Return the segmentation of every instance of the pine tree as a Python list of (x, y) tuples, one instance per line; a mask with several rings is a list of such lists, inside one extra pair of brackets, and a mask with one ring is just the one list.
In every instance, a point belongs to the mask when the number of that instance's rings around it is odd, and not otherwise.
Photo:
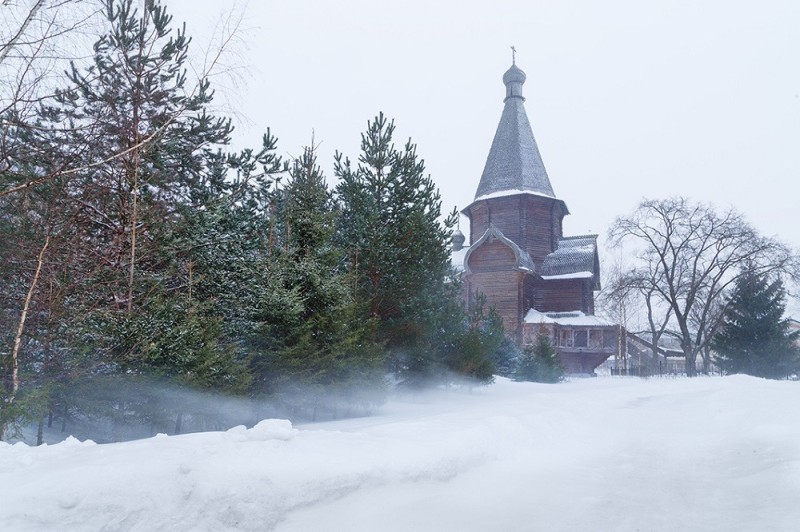
[(545, 334), (539, 334), (534, 345), (525, 347), (514, 374), (514, 379), (520, 381), (529, 381), (545, 383), (553, 383), (560, 382), (564, 377), (564, 370), (557, 353), (555, 349), (551, 344), (549, 336)]
[(713, 347), (717, 354), (715, 361), (726, 373), (741, 373), (761, 377), (777, 379), (787, 377), (800, 371), (800, 352), (797, 345), (799, 332), (790, 332), (788, 320), (784, 318), (786, 293), (779, 278), (771, 282), (765, 277), (748, 268), (737, 282), (724, 316), (721, 331), (713, 338)]
[[(184, 28), (172, 29), (172, 18), (158, 1), (146, 0), (139, 11), (132, 0), (107, 0), (105, 10), (109, 30), (96, 42), (93, 64), (83, 72), (74, 66), (68, 75), (72, 86), (58, 94), (58, 105), (44, 111), (51, 121), (65, 121), (73, 125), (64, 141), (68, 147), (87, 146), (81, 163), (87, 167), (70, 181), (70, 195), (76, 206), (75, 218), (81, 233), (77, 235), (81, 270), (87, 272), (83, 305), (97, 321), (126, 331), (135, 312), (147, 312), (171, 296), (190, 299), (188, 281), (183, 275), (187, 269), (180, 251), (180, 233), (185, 212), (201, 207), (219, 176), (212, 170), (219, 157), (218, 147), (227, 143), (232, 128), (229, 121), (208, 115), (205, 109), (214, 96), (206, 79), (193, 88), (187, 86), (185, 64), (190, 40)], [(113, 329), (108, 339), (112, 347), (118, 336)]]
[(74, 66), (68, 74), (72, 86), (58, 94), (59, 105), (46, 109), (46, 116), (53, 122), (66, 122), (73, 125), (64, 141), (68, 149), (84, 148), (84, 155), (78, 163), (87, 167), (70, 181), (71, 193), (80, 207), (76, 213), (77, 221), (83, 230), (85, 271), (91, 271), (92, 286), (103, 286), (88, 293), (96, 297), (87, 303), (92, 307), (131, 314), (141, 299), (157, 288), (175, 289), (164, 284), (166, 269), (179, 267), (170, 244), (173, 226), (180, 218), (180, 205), (198, 206), (215, 174), (208, 170), (218, 155), (217, 148), (227, 143), (232, 129), (229, 121), (208, 115), (205, 109), (214, 96), (206, 79), (193, 88), (188, 86), (185, 65), (190, 40), (183, 27), (175, 30), (171, 27), (172, 19), (157, 0), (145, 0), (140, 11), (132, 0), (107, 0), (104, 8), (109, 30), (96, 42), (93, 65), (83, 71)]
[(362, 134), (361, 151), (356, 168), (340, 154), (336, 155), (335, 172), (340, 181), (335, 191), (343, 206), (339, 226), (339, 240), (349, 255), (349, 262), (357, 281), (357, 300), (368, 304), (369, 316), (379, 321), (379, 338), (384, 340), (391, 354), (391, 366), (399, 373), (425, 374), (438, 372), (432, 366), (444, 367), (441, 353), (430, 353), (435, 328), (450, 312), (449, 307), (456, 296), (446, 281), (449, 268), (449, 241), (456, 216), (452, 215), (440, 223), (442, 213), (440, 195), (410, 140), (399, 150), (393, 143), (394, 125), (381, 114), (368, 124), (367, 131)]

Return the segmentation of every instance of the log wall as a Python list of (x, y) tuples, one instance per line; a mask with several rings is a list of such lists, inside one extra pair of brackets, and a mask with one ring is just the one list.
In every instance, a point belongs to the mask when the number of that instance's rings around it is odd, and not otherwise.
[(495, 306), (497, 312), (502, 318), (506, 331), (511, 337), (516, 339), (520, 338), (524, 308), (523, 307), (522, 288), (524, 273), (516, 269), (517, 261), (513, 250), (498, 239), (490, 242), (486, 242), (471, 253), (467, 265), (471, 273), (467, 275), (466, 281), (470, 303), (479, 292), (486, 295), (488, 303)]
[(594, 307), (593, 302), (593, 293), (586, 279), (541, 280), (537, 278), (533, 285), (533, 307), (542, 312), (563, 312), (579, 310), (587, 314), (593, 314)]
[(510, 270), (503, 272), (486, 272), (470, 274), (468, 281), (470, 302), (479, 293), (486, 294), (488, 304), (495, 306), (497, 312), (503, 320), (504, 327), (508, 336), (517, 341), (521, 338), (523, 311), (520, 304), (521, 296), (521, 282), (522, 272)]
[(529, 253), (537, 267), (541, 265), (546, 255), (554, 251), (558, 241), (563, 235), (562, 221), (567, 212), (563, 203), (559, 200), (538, 196), (525, 194), (496, 198), (480, 201), (472, 205), (465, 211), (470, 219), (470, 242), (474, 243), (485, 233), (491, 223), (507, 237)]

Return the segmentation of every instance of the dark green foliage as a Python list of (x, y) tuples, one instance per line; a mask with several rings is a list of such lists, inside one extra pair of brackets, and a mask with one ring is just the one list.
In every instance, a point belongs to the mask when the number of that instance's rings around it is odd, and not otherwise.
[(192, 288), (194, 298), (212, 304), (212, 314), (222, 317), (224, 335), (232, 342), (240, 343), (243, 349), (252, 340), (255, 333), (256, 314), (264, 312), (264, 301), (270, 300), (293, 307), (291, 294), (283, 291), (284, 283), (279, 276), (282, 270), (273, 263), (274, 251), (270, 246), (270, 229), (273, 219), (269, 210), (275, 199), (274, 182), (286, 166), (275, 153), (278, 140), (267, 131), (260, 151), (246, 150), (239, 154), (229, 156), (215, 169), (214, 186), (206, 188), (206, 195), (199, 207), (181, 206), (181, 220), (174, 233), (175, 247), (183, 265), (183, 277)]
[[(213, 426), (214, 416), (187, 397), (203, 400), (208, 392), (268, 399), (288, 413), (311, 418), (367, 411), (386, 398), (386, 371), (393, 371), (405, 383), (419, 385), (452, 380), (454, 375), (488, 384), (497, 366), (506, 371), (511, 356), (499, 316), (480, 299), (466, 313), (457, 277), (450, 277), (450, 238), (456, 215), (442, 217), (440, 196), (410, 140), (400, 150), (391, 142), (395, 126), (380, 114), (364, 133), (357, 168), (338, 154), (334, 166), (340, 183), (333, 194), (317, 164), (313, 145), (289, 167), (276, 154), (277, 140), (267, 131), (260, 149), (233, 154), (223, 151), (232, 131), (230, 121), (207, 114), (214, 95), (207, 80), (187, 84), (186, 61), (190, 40), (157, 0), (105, 0), (105, 20), (87, 68), (71, 67), (58, 94), (37, 109), (36, 123), (10, 130), (0, 190), (31, 181), (38, 184), (23, 193), (0, 197), (0, 371), (1, 430), (16, 421), (35, 421), (47, 414), (87, 425), (109, 423), (114, 427), (104, 441), (140, 434), (132, 425), (179, 432), (190, 417), (195, 426)], [(32, 296), (20, 350), (20, 388), (12, 393), (11, 348), (28, 291)]]
[[(48, 394), (51, 408), (77, 387), (100, 376), (155, 374), (194, 386), (242, 390), (248, 381), (245, 363), (223, 334), (222, 320), (208, 300), (200, 301), (192, 293), (192, 263), (184, 230), (192, 224), (186, 213), (198, 212), (224, 187), (226, 161), (218, 147), (227, 143), (231, 128), (229, 120), (211, 117), (205, 110), (213, 95), (206, 80), (193, 87), (187, 85), (185, 67), (189, 41), (184, 29), (171, 29), (171, 18), (157, 1), (108, 0), (105, 4), (106, 25), (94, 47), (91, 65), (84, 70), (75, 66), (66, 74), (66, 85), (48, 104), (40, 106), (36, 127), (25, 130), (29, 156), (16, 159), (12, 178), (3, 178), (2, 186), (68, 171), (62, 177), (46, 179), (33, 190), (4, 201), (33, 204), (34, 209), (17, 209), (14, 223), (39, 229), (30, 237), (26, 271), (47, 236), (50, 241), (39, 281), (33, 292), (31, 319), (26, 325), (21, 360), (26, 372), (25, 395)], [(32, 284), (31, 276), (22, 270), (14, 275), (12, 323), (19, 321), (19, 298)]]
[(232, 343), (223, 339), (221, 316), (214, 313), (214, 305), (193, 294), (195, 277), (204, 273), (195, 269), (190, 246), (199, 238), (206, 245), (215, 245), (212, 234), (189, 235), (185, 230), (197, 227), (193, 212), (212, 210), (210, 204), (224, 189), (220, 146), (227, 143), (231, 130), (230, 121), (208, 115), (205, 108), (213, 99), (206, 79), (194, 87), (187, 86), (185, 64), (190, 40), (182, 27), (175, 30), (163, 5), (151, 0), (141, 5), (130, 0), (108, 0), (105, 6), (108, 28), (95, 45), (93, 63), (85, 72), (74, 67), (68, 74), (72, 86), (58, 94), (58, 105), (46, 110), (48, 118), (82, 126), (67, 134), (66, 144), (86, 148), (85, 170), (77, 173), (70, 183), (70, 195), (80, 207), (76, 214), (82, 233), (78, 268), (89, 274), (80, 281), (90, 338), (85, 352), (96, 354), (107, 371), (161, 376), (198, 387), (243, 391), (249, 379)]
[(205, 79), (195, 87), (187, 86), (185, 66), (189, 41), (184, 28), (171, 29), (171, 18), (160, 3), (148, 0), (139, 11), (132, 0), (108, 0), (105, 6), (108, 28), (95, 45), (93, 64), (83, 72), (75, 67), (68, 74), (71, 86), (58, 94), (57, 105), (44, 110), (51, 122), (75, 125), (63, 140), (63, 147), (86, 154), (74, 164), (87, 167), (70, 180), (70, 193), (80, 207), (75, 215), (87, 247), (81, 268), (92, 272), (86, 303), (93, 309), (125, 307), (131, 311), (152, 289), (183, 267), (171, 242), (187, 208), (199, 208), (221, 176), (213, 170), (220, 156), (217, 149), (228, 142), (232, 128), (229, 120), (212, 117), (204, 110), (214, 97)]
[(448, 357), (448, 369), (458, 374), (473, 378), (479, 382), (487, 383), (492, 381), (496, 368), (494, 360), (498, 352), (505, 341), (505, 333), (501, 317), (496, 312), (494, 307), (487, 308), (486, 297), (480, 293), (473, 302), (467, 316), (466, 330), (458, 331), (458, 335), (454, 343), (455, 349), (451, 357)]
[(747, 269), (736, 283), (732, 297), (724, 314), (722, 328), (713, 340), (713, 349), (718, 353), (715, 359), (716, 364), (728, 374), (739, 373), (774, 379), (784, 378), (800, 371), (800, 351), (797, 346), (799, 332), (790, 332), (788, 320), (784, 318), (786, 293), (779, 279), (771, 282), (763, 275)]
[(504, 336), (500, 344), (491, 356), (491, 360), (495, 367), (496, 374), (505, 377), (513, 377), (519, 360), (522, 356), (522, 351), (513, 340)]
[(117, 334), (112, 339), (110, 354), (122, 373), (151, 375), (199, 388), (213, 388), (220, 391), (244, 391), (249, 384), (250, 377), (246, 370), (246, 363), (236, 359), (234, 346), (221, 344), (221, 322), (219, 318), (206, 315), (203, 307), (180, 297), (149, 298), (148, 304), (132, 316), (120, 315), (114, 317), (120, 321), (109, 328)]
[(375, 339), (376, 319), (364, 319), (364, 311), (354, 299), (354, 276), (344, 268), (344, 255), (334, 243), (335, 222), (338, 215), (334, 201), (317, 164), (314, 149), (308, 148), (294, 164), (285, 188), (280, 191), (279, 227), (281, 246), (272, 250), (269, 284), (257, 314), (260, 326), (258, 336), (267, 348), (256, 355), (256, 371), (268, 390), (302, 408), (314, 419), (320, 410), (335, 416), (339, 405), (369, 407), (384, 400), (385, 395), (383, 346)]
[(514, 379), (520, 381), (528, 381), (546, 383), (557, 383), (564, 379), (564, 370), (557, 353), (551, 343), (548, 334), (539, 334), (534, 345), (525, 347), (514, 374)]
[(414, 315), (431, 307), (433, 299), (440, 297), (445, 290), (444, 284), (449, 266), (449, 245), (451, 230), (455, 222), (454, 216), (447, 217), (443, 226), (439, 221), (442, 213), (439, 193), (430, 177), (425, 175), (424, 162), (416, 155), (416, 146), (409, 141), (401, 151), (393, 145), (394, 124), (381, 115), (368, 124), (367, 132), (362, 134), (361, 151), (357, 168), (353, 168), (350, 161), (337, 154), (335, 172), (340, 181), (336, 190), (343, 207), (339, 226), (341, 243), (348, 253), (350, 263), (358, 276), (359, 300), (369, 301), (371, 314), (381, 320), (383, 329), (392, 346), (405, 344), (409, 335), (414, 336), (418, 321)]
[(361, 314), (353, 305), (340, 305), (314, 315), (304, 322), (287, 340), (288, 345), (271, 353), (270, 365), (275, 374), (271, 384), (280, 399), (296, 408), (305, 409), (305, 414), (315, 420), (320, 412), (335, 417), (341, 413), (340, 408), (348, 410), (355, 406), (363, 410), (367, 410), (383, 402), (387, 392), (385, 376), (383, 347), (372, 340), (375, 322), (362, 323), (358, 320)]
[(336, 157), (335, 172), (340, 181), (336, 193), (343, 207), (339, 224), (339, 242), (347, 253), (347, 261), (357, 287), (356, 300), (366, 305), (370, 317), (378, 321), (378, 339), (386, 344), (389, 354), (389, 368), (408, 384), (418, 385), (444, 379), (449, 372), (469, 376), (484, 382), (491, 380), (493, 366), (487, 357), (495, 348), (494, 334), (465, 315), (457, 284), (448, 277), (451, 232), (455, 222), (455, 212), (440, 223), (442, 213), (440, 196), (431, 178), (425, 174), (424, 162), (416, 155), (416, 146), (409, 141), (399, 150), (393, 143), (394, 123), (379, 114), (362, 135), (361, 150), (356, 167), (339, 153)]

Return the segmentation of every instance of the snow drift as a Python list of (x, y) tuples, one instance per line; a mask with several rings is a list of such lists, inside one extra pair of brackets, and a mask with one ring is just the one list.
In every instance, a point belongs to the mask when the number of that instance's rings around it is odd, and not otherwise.
[(795, 530), (800, 516), (800, 383), (738, 377), (662, 380), (586, 379), (553, 386), (502, 381), (484, 389), (451, 391), (394, 399), (377, 416), (294, 427), (286, 420), (265, 420), (253, 427), (103, 445), (69, 439), (59, 444), (39, 448), (0, 443), (0, 521), (4, 530), (338, 530), (391, 531), (424, 530), (621, 530)]

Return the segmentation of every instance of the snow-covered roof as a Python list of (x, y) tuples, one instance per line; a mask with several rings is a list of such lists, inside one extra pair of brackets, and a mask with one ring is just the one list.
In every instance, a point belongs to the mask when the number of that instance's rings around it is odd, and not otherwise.
[(580, 272), (556, 275), (542, 275), (541, 277), (546, 280), (570, 279), (589, 278), (593, 277), (595, 275), (590, 271), (584, 271)]
[(517, 189), (510, 189), (506, 190), (501, 190), (486, 194), (475, 198), (474, 202), (488, 199), (518, 195), (530, 195), (556, 199), (554, 196), (531, 190)]
[(610, 326), (614, 326), (615, 324), (601, 317), (592, 315), (587, 315), (581, 311), (561, 312), (550, 312), (544, 313), (530, 308), (524, 319), (525, 323), (537, 324), (541, 323), (546, 324), (553, 324), (573, 326), (600, 326), (605, 327)]
[(543, 279), (595, 278), (595, 289), (600, 289), (599, 278), (599, 259), (597, 249), (597, 235), (585, 235), (581, 236), (567, 237), (559, 239), (556, 250), (545, 257), (540, 273)]

